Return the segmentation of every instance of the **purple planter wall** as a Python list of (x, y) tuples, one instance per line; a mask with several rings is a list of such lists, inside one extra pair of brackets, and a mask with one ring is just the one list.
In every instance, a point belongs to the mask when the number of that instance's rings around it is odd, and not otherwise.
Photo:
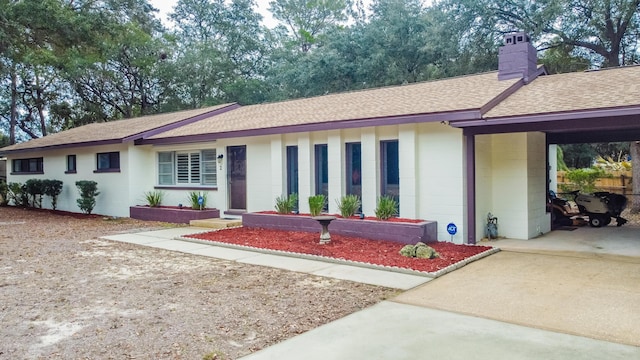
[[(368, 239), (392, 241), (405, 244), (414, 244), (420, 241), (427, 243), (437, 241), (437, 222), (431, 221), (426, 221), (418, 223), (407, 223), (338, 218), (330, 223), (329, 228), (330, 233), (347, 236), (354, 236)], [(320, 232), (321, 227), (318, 222), (306, 216), (282, 215), (254, 213), (247, 213), (242, 215), (243, 227), (255, 227), (282, 230), (314, 232)]]
[(192, 220), (208, 219), (213, 218), (220, 218), (220, 213), (218, 209), (208, 209), (200, 210), (184, 209), (164, 208), (160, 208), (144, 206), (132, 206), (130, 209), (130, 217), (134, 219), (153, 221), (159, 221), (173, 223), (183, 223), (187, 224)]

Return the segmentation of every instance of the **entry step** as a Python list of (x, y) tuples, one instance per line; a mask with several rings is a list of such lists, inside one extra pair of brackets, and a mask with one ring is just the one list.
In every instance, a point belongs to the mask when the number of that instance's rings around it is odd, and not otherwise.
[(242, 226), (242, 221), (243, 220), (239, 219), (210, 218), (212, 219), (208, 219), (192, 220), (190, 222), (190, 226), (206, 228), (217, 229), (221, 229), (231, 227), (235, 227)]

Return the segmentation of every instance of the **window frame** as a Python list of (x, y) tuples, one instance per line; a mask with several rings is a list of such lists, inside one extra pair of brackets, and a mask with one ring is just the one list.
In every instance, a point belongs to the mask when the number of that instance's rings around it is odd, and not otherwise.
[[(94, 170), (94, 174), (95, 173), (120, 172), (120, 151), (115, 151), (113, 152), (108, 152), (96, 153), (96, 170)], [(108, 167), (100, 167), (100, 157), (107, 155), (108, 157)], [(114, 160), (117, 162), (117, 167), (113, 164)]]
[[(66, 169), (65, 174), (73, 174), (77, 173), (77, 156), (74, 154), (70, 154), (66, 156)], [(71, 162), (70, 161), (72, 158), (72, 166), (70, 166)]]
[[(30, 174), (44, 174), (44, 162), (43, 157), (35, 157), (33, 158), (28, 158), (12, 159), (11, 164), (11, 175)], [(31, 166), (35, 161), (35, 170), (31, 170)], [(19, 170), (15, 169), (19, 166)], [(16, 164), (21, 164), (17, 167)]]
[[(155, 189), (160, 189), (164, 188), (171, 189), (200, 189), (204, 188), (217, 189), (218, 184), (217, 153), (217, 149), (200, 149), (186, 150), (164, 151), (158, 151), (156, 157), (157, 173)], [(162, 171), (161, 166), (171, 164), (171, 174), (166, 171)], [(171, 161), (160, 161), (163, 154), (170, 154)], [(171, 183), (161, 181), (162, 177), (167, 177), (171, 175)]]
[[(390, 187), (396, 186), (398, 195), (399, 195), (400, 183), (399, 152), (399, 142), (397, 139), (385, 140), (380, 141), (380, 194), (384, 196), (393, 196), (398, 202), (400, 197), (391, 193)], [(389, 154), (393, 152), (390, 145), (395, 147), (395, 158), (390, 158)], [(395, 165), (392, 170), (390, 165)]]

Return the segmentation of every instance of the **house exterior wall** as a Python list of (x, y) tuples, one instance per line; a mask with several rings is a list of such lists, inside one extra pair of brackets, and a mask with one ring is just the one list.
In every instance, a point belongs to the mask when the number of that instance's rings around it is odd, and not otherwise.
[[(546, 142), (544, 133), (510, 133), (478, 136), (477, 147), (476, 165), (479, 170), (477, 174), (476, 185), (477, 202), (476, 223), (480, 226), (477, 236), (483, 236), (484, 228), (486, 224), (486, 216), (489, 211), (498, 218), (498, 235), (514, 239), (529, 239), (550, 231), (550, 218), (546, 211), (546, 153), (545, 148)], [(490, 158), (486, 155), (487, 151), (491, 154)]]
[(476, 153), (476, 215), (476, 239), (480, 239), (485, 236), (488, 213), (494, 213), (493, 204), (493, 188), (492, 184), (493, 178), (493, 166), (492, 162), (493, 146), (492, 135), (479, 135), (475, 137)]
[[(451, 241), (462, 244), (466, 238), (466, 230), (464, 224), (466, 209), (465, 201), (464, 150), (464, 138), (461, 130), (438, 123), (428, 123), (418, 125), (417, 178), (416, 188), (418, 203), (418, 218), (437, 221), (438, 225), (438, 239), (444, 241)], [(450, 236), (447, 232), (447, 226), (450, 222), (457, 225), (458, 231), (456, 235)], [(401, 152), (402, 156), (406, 155)]]
[[(22, 153), (7, 156), (8, 162), (8, 182), (15, 182), (24, 183), (30, 179), (54, 179), (63, 181), (63, 189), (58, 198), (57, 209), (72, 212), (80, 212), (76, 200), (80, 197), (75, 182), (81, 180), (92, 180), (97, 182), (99, 194), (96, 198), (96, 205), (92, 213), (113, 216), (128, 216), (128, 208), (130, 201), (130, 189), (128, 179), (132, 170), (129, 159), (130, 154), (128, 145), (124, 144), (95, 146), (57, 150)], [(43, 157), (43, 174), (11, 174), (12, 159), (31, 158), (38, 158)], [(120, 155), (120, 172), (93, 173), (96, 169), (96, 153), (119, 151)], [(66, 161), (67, 155), (76, 155), (76, 173), (66, 173)], [(42, 203), (43, 208), (52, 208), (49, 198), (45, 196)]]

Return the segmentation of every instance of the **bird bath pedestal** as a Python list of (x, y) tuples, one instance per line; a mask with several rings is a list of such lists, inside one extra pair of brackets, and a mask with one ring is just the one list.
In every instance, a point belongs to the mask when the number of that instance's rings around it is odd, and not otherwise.
[(320, 236), (320, 244), (325, 244), (329, 243), (331, 239), (328, 227), (331, 222), (332, 221), (336, 219), (336, 217), (334, 216), (314, 216), (316, 217), (312, 217), (312, 219), (318, 221), (322, 227), (322, 230)]

